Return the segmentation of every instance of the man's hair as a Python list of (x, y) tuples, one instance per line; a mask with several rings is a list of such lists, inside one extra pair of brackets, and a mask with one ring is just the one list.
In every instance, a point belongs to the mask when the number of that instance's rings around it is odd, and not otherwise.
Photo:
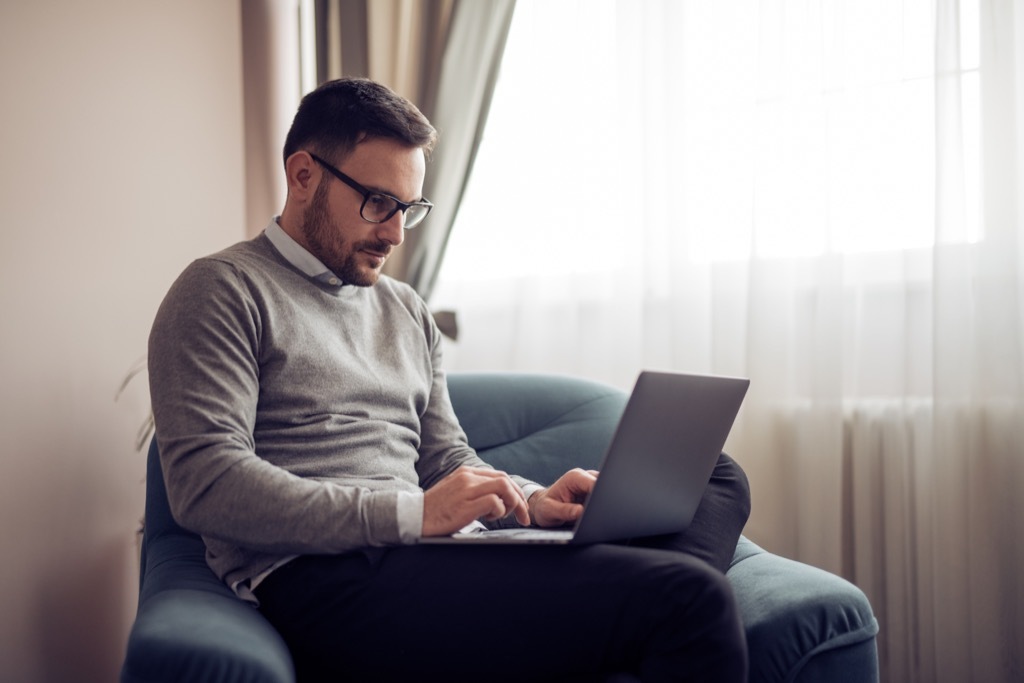
[(383, 85), (367, 79), (344, 78), (324, 83), (302, 99), (284, 144), (284, 161), (296, 152), (307, 148), (338, 163), (354, 149), (357, 144), (371, 138), (392, 139), (412, 147), (420, 147), (428, 157), (438, 137), (435, 129), (414, 104)]

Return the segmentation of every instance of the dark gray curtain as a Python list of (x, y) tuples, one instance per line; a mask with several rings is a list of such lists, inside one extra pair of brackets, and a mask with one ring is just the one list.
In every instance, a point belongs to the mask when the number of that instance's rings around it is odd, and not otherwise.
[(414, 101), (440, 132), (440, 142), (428, 166), (424, 192), (436, 206), (424, 225), (408, 233), (406, 243), (387, 264), (385, 272), (412, 285), (428, 301), (443, 259), (447, 241), (466, 187), (486, 121), (514, 9), (514, 0), (425, 0), (415, 3), (385, 0), (317, 0), (318, 74), (321, 81), (343, 76), (366, 76), (384, 83)]

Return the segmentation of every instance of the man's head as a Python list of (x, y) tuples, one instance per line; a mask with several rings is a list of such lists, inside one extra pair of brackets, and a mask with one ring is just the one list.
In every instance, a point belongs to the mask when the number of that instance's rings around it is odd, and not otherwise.
[(284, 150), (284, 162), (293, 154), (304, 149), (314, 151), (324, 158), (340, 162), (361, 142), (371, 138), (391, 139), (411, 147), (420, 148), (428, 156), (437, 139), (436, 131), (423, 114), (409, 101), (379, 83), (366, 79), (340, 79), (325, 83), (305, 96), (301, 102), (285, 141)]
[(365, 79), (343, 79), (326, 83), (303, 98), (286, 140), (283, 154), (289, 194), (281, 218), (281, 227), (348, 284), (367, 286), (374, 284), (389, 253), (403, 241), (404, 223), (429, 209), (421, 204), (426, 157), (436, 143), (436, 131), (413, 104), (382, 85)]

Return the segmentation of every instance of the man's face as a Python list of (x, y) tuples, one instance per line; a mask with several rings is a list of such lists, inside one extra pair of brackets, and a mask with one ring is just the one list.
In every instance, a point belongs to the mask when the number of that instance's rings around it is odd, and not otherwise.
[[(399, 211), (385, 222), (376, 224), (365, 221), (359, 214), (364, 198), (358, 191), (333, 178), (326, 169), (322, 169), (321, 179), (312, 199), (303, 214), (301, 228), (307, 249), (348, 285), (371, 286), (378, 280), (381, 269), (392, 250), (404, 240), (404, 215)], [(425, 159), (421, 149), (407, 147), (395, 141), (383, 139), (370, 139), (359, 144), (341, 164), (335, 164), (341, 171), (368, 189), (384, 193), (408, 202), (422, 199), (422, 188), (425, 172)]]

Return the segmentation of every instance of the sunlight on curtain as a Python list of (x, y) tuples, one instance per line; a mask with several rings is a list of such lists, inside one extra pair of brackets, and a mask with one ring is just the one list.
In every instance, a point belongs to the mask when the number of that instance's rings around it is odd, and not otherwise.
[(752, 388), (728, 447), (752, 477), (754, 511), (747, 533), (772, 550), (842, 574), (866, 590), (879, 617), (883, 679), (894, 681), (1024, 680), (1023, 504), (1017, 501), (1024, 484), (1024, 319), (1021, 158), (1024, 145), (1024, 7), (1011, 0), (644, 2), (519, 0), (481, 153), (450, 241), (432, 305), (458, 309), (463, 336), (446, 351), (448, 368), (571, 373), (629, 388), (640, 368), (746, 375)]

